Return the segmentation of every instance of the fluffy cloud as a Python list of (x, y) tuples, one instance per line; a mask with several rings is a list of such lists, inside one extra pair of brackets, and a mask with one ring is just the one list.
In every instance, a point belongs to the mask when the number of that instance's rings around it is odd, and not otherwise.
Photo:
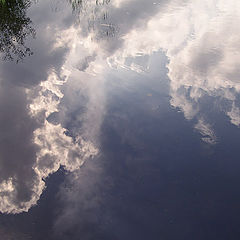
[[(77, 32), (66, 24), (66, 20), (71, 13), (71, 10), (67, 11), (58, 18), (52, 21), (46, 17), (44, 20), (38, 15), (44, 13), (51, 18), (52, 14), (51, 9), (47, 3), (40, 3), (37, 7), (32, 9), (32, 19), (41, 19), (36, 27), (38, 38), (32, 43), (35, 54), (23, 64), (14, 65), (11, 63), (6, 63), (2, 64), (0, 74), (0, 96), (1, 100), (0, 107), (1, 114), (0, 121), (1, 136), (0, 159), (0, 212), (5, 213), (19, 213), (25, 211), (37, 203), (45, 187), (44, 179), (52, 173), (58, 170), (60, 166), (64, 166), (66, 170), (73, 171), (79, 168), (85, 160), (98, 153), (97, 149), (86, 137), (76, 136), (72, 137), (66, 134), (67, 130), (60, 124), (52, 124), (47, 121), (48, 116), (58, 111), (58, 106), (61, 101), (63, 94), (60, 88), (69, 80), (72, 70), (71, 59), (74, 48)], [(68, 39), (64, 34), (75, 31), (75, 34)]]
[(168, 67), (169, 71), (171, 104), (182, 111), (187, 119), (197, 118), (197, 121), (201, 122), (199, 114), (201, 110), (200, 100), (208, 95), (213, 96), (221, 96), (226, 100), (232, 102), (232, 107), (225, 112), (230, 118), (232, 123), (239, 126), (239, 115), (236, 97), (240, 90), (239, 53), (239, 44), (238, 23), (240, 19), (239, 1), (233, 0), (227, 3), (222, 0), (216, 1), (196, 1), (192, 2), (186, 1), (169, 1), (167, 5), (162, 2), (157, 14), (145, 19), (146, 24), (138, 28), (133, 28), (126, 34), (122, 36), (123, 44), (113, 55), (109, 56), (108, 61), (111, 66), (116, 68), (121, 67), (126, 67), (128, 59), (151, 54), (160, 50), (164, 51), (169, 60)]

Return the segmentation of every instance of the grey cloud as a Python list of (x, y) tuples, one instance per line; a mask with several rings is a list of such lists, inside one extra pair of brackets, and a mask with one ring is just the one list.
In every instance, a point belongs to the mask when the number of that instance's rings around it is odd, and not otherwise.
[(203, 76), (209, 74), (209, 71), (213, 70), (211, 69), (215, 67), (216, 67), (223, 58), (224, 53), (223, 53), (221, 48), (220, 46), (218, 47), (213, 44), (206, 44), (206, 42), (210, 42), (209, 39), (212, 39), (217, 37), (208, 33), (207, 36), (202, 37), (201, 45), (197, 46), (196, 49), (192, 50), (192, 55), (190, 65), (192, 69)]
[(78, 171), (69, 175), (61, 187), (61, 191), (59, 193), (59, 198), (62, 208), (59, 212), (54, 227), (54, 234), (56, 239), (61, 239), (66, 240), (70, 238), (74, 240), (79, 238), (80, 235), (82, 239), (95, 239), (101, 237), (104, 239), (115, 239), (115, 237), (106, 233), (103, 227), (103, 223), (104, 219), (101, 218), (101, 211), (103, 211), (102, 207), (104, 199), (102, 188), (110, 188), (111, 185), (108, 178), (103, 178), (104, 170), (100, 159), (95, 159), (90, 161), (89, 161)]
[[(80, 15), (81, 33), (82, 31), (83, 36), (88, 36), (89, 32), (94, 32), (95, 40), (101, 48), (105, 50), (107, 57), (123, 46), (124, 41), (122, 37), (129, 33), (132, 30), (145, 27), (149, 19), (151, 18), (160, 11), (164, 11), (164, 7), (172, 1), (166, 0), (162, 0), (156, 5), (154, 0), (147, 1), (143, 0), (125, 1), (121, 4), (121, 7), (117, 7), (113, 4), (104, 5), (100, 6), (92, 6), (86, 9), (85, 10), (85, 14)], [(92, 12), (94, 12), (94, 16), (92, 16)]]
[(116, 39), (107, 43), (107, 48), (106, 50), (110, 53), (112, 53), (122, 46), (123, 42), (121, 37), (129, 32), (134, 29), (135, 30), (139, 28), (144, 28), (150, 18), (151, 18), (160, 11), (162, 11), (162, 7), (164, 10), (164, 6), (172, 1), (167, 0), (161, 0), (157, 6), (154, 0), (147, 1), (143, 0), (137, 1), (130, 1), (124, 2), (120, 8), (115, 8), (108, 10), (110, 11), (109, 16), (110, 14), (110, 22), (118, 26), (119, 30), (119, 38)]
[[(14, 207), (24, 210), (25, 206), (21, 206), (22, 203), (30, 201), (34, 192), (32, 192), (33, 188), (33, 185), (38, 184), (39, 179), (33, 169), (34, 162), (36, 157), (37, 146), (33, 142), (33, 132), (38, 126), (36, 122), (28, 115), (27, 100), (23, 89), (15, 87), (9, 84), (3, 83), (2, 82), (0, 90), (0, 110), (2, 114), (0, 116), (1, 141), (0, 148), (0, 184), (11, 179), (14, 187), (14, 192), (11, 193), (11, 197), (9, 201), (10, 206), (12, 203), (13, 209), (10, 210), (14, 212)], [(4, 209), (3, 202), (1, 204), (1, 211), (8, 211), (9, 206)], [(10, 193), (0, 192), (1, 199), (2, 198)]]
[(53, 118), (55, 114), (54, 120), (60, 122), (64, 127), (68, 129), (70, 135), (74, 137), (80, 136), (84, 139), (92, 142), (97, 145), (99, 141), (98, 137), (101, 124), (105, 116), (105, 82), (104, 77), (95, 76), (91, 75), (86, 72), (79, 72), (78, 70), (74, 70), (71, 76), (66, 84), (62, 87), (62, 91), (64, 95), (59, 104), (58, 113), (54, 113)]
[(88, 56), (86, 57), (77, 64), (77, 66), (76, 66), (79, 71), (84, 71), (88, 68), (90, 63), (94, 61), (96, 59), (96, 55), (91, 55), (93, 56)]
[(62, 48), (52, 51), (51, 46), (47, 46), (43, 44), (43, 41), (41, 41), (41, 44), (37, 42), (39, 50), (35, 50), (35, 54), (27, 59), (25, 59), (25, 65), (18, 64), (13, 66), (10, 62), (3, 65), (2, 64), (3, 70), (1, 71), (1, 75), (4, 81), (10, 82), (13, 84), (24, 87), (29, 88), (40, 83), (41, 81), (45, 81), (48, 76), (48, 71), (54, 69), (59, 70), (58, 68), (62, 65), (67, 49)]
[[(42, 147), (36, 143), (35, 130), (43, 128), (45, 117), (41, 112), (34, 116), (30, 115), (30, 105), (36, 96), (30, 94), (25, 90), (32, 91), (34, 86), (38, 86), (40, 82), (48, 80), (47, 79), (51, 71), (59, 76), (68, 48), (66, 47), (55, 47), (58, 32), (53, 32), (56, 28), (56, 22), (58, 22), (58, 30), (61, 31), (61, 21), (60, 17), (48, 27), (49, 21), (48, 17), (52, 14), (42, 15), (42, 11), (35, 11), (34, 19), (40, 18), (44, 19), (40, 25), (36, 26), (37, 34), (37, 38), (33, 40), (31, 48), (35, 53), (32, 57), (26, 58), (24, 64), (20, 63), (16, 65), (15, 64), (6, 62), (1, 65), (0, 72), (0, 131), (1, 129), (0, 146), (0, 200), (0, 211), (6, 213), (18, 213), (24, 211), (28, 211), (31, 206), (37, 202), (46, 184), (42, 181), (42, 177), (47, 177), (40, 171), (44, 171), (48, 167), (50, 174), (56, 165), (52, 166), (54, 156), (51, 161), (46, 157), (38, 166), (37, 161)], [(47, 8), (48, 4), (45, 2), (37, 4), (36, 8)], [(69, 147), (72, 146), (69, 139), (65, 139)], [(68, 153), (75, 159), (74, 152)], [(56, 141), (56, 145), (64, 143)], [(61, 166), (58, 160), (57, 167)], [(62, 27), (66, 29), (65, 22)], [(59, 146), (60, 149), (66, 147), (64, 146)], [(63, 14), (62, 19), (66, 18)], [(63, 134), (59, 136), (64, 138)]]

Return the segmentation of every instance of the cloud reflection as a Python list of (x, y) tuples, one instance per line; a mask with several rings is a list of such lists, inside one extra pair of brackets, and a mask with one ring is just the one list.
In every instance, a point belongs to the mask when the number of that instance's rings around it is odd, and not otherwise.
[[(0, 110), (5, 113), (0, 117), (1, 138), (0, 157), (0, 211), (6, 213), (18, 213), (26, 211), (37, 202), (45, 186), (43, 179), (59, 169), (61, 165), (70, 171), (78, 170), (85, 160), (98, 153), (97, 142), (100, 127), (104, 117), (105, 105), (104, 84), (109, 68), (125, 68), (140, 72), (148, 68), (138, 58), (144, 58), (160, 50), (164, 52), (168, 58), (168, 74), (170, 85), (171, 104), (182, 111), (187, 119), (196, 119), (195, 127), (202, 135), (203, 140), (212, 145), (218, 140), (206, 116), (202, 116), (200, 100), (206, 96), (219, 96), (230, 103), (229, 109), (225, 112), (233, 124), (240, 126), (240, 112), (237, 97), (240, 90), (239, 73), (239, 43), (238, 24), (240, 16), (240, 4), (237, 0), (225, 1), (221, 0), (171, 1), (163, 0), (158, 2), (142, 0), (135, 1), (119, 0), (109, 4), (96, 6), (95, 1), (89, 1), (93, 4), (85, 9), (85, 13), (80, 16), (80, 26), (68, 21), (72, 14), (72, 9), (67, 10), (53, 17), (46, 2), (39, 3), (38, 8), (32, 10), (33, 19), (39, 20), (38, 37), (33, 45), (36, 49), (36, 56), (32, 56), (24, 66), (14, 66), (14, 75), (11, 70), (12, 64), (5, 64), (1, 72), (1, 93)], [(77, 113), (80, 95), (84, 97), (85, 109)], [(70, 120), (74, 113), (76, 118), (73, 125)], [(46, 13), (45, 17), (40, 16), (42, 12)]]
[[(78, 136), (71, 137), (66, 134), (67, 130), (60, 124), (55, 125), (48, 122), (47, 117), (52, 113), (58, 111), (58, 106), (63, 96), (60, 87), (67, 82), (71, 74), (69, 59), (72, 55), (72, 47), (74, 44), (74, 36), (70, 38), (64, 38), (66, 32), (65, 27), (65, 19), (72, 11), (66, 12), (61, 19), (56, 19), (49, 24), (49, 19), (46, 19), (37, 26), (39, 37), (34, 44), (39, 53), (26, 60), (26, 64), (22, 65), (12, 65), (12, 63), (6, 63), (2, 65), (0, 79), (1, 102), (0, 107), (2, 113), (0, 119), (1, 136), (0, 159), (0, 212), (5, 213), (18, 213), (29, 210), (39, 199), (45, 187), (45, 183), (44, 179), (52, 173), (56, 171), (62, 166), (69, 171), (73, 171), (79, 168), (87, 158), (97, 154), (98, 151), (88, 139)], [(46, 2), (39, 5), (40, 13), (45, 10), (49, 14), (49, 6)], [(34, 15), (33, 20), (39, 18), (39, 13)], [(14, 67), (14, 74), (10, 69)], [(69, 27), (68, 32), (73, 30)], [(49, 44), (42, 44), (47, 41)]]
[[(111, 68), (117, 69), (121, 68), (128, 69), (141, 73), (142, 69), (146, 69), (145, 61), (139, 62), (139, 58), (144, 60), (155, 52), (163, 51), (168, 58), (167, 64), (170, 87), (171, 105), (183, 112), (186, 119), (195, 121), (194, 127), (202, 136), (202, 140), (209, 144), (214, 144), (218, 141), (217, 135), (214, 131), (214, 125), (209, 122), (208, 116), (204, 113), (201, 101), (207, 96), (218, 97), (230, 103), (224, 111), (234, 125), (239, 126), (239, 110), (237, 98), (239, 93), (238, 68), (238, 59), (239, 39), (237, 28), (240, 14), (238, 1), (232, 0), (226, 4), (223, 0), (197, 1), (153, 1), (125, 1), (114, 1), (106, 7), (109, 14), (108, 21), (119, 29), (118, 34), (112, 39), (99, 37), (102, 28), (102, 24), (96, 24), (94, 29), (88, 29), (88, 21), (81, 21), (81, 44), (75, 45), (75, 51), (80, 50), (84, 53), (81, 61), (72, 58), (72, 65), (82, 72), (93, 78), (106, 75), (107, 70), (106, 61)], [(101, 194), (97, 194), (96, 199), (92, 196), (97, 190), (82, 190), (88, 186), (84, 181), (90, 176), (85, 176), (79, 182), (80, 171), (69, 177), (71, 183), (65, 195), (66, 188), (61, 191), (63, 206), (62, 212), (56, 222), (56, 231), (63, 236), (69, 232), (77, 239), (79, 235), (74, 233), (77, 228), (77, 232), (84, 228), (78, 216), (82, 214), (81, 207), (88, 210), (85, 219), (93, 225), (97, 222), (95, 212), (91, 209), (96, 209), (98, 205), (102, 201)], [(94, 105), (101, 105), (103, 97), (92, 99)], [(95, 172), (89, 181), (94, 183), (100, 181)], [(63, 97), (62, 104), (66, 104), (72, 90)], [(68, 89), (74, 89), (69, 81)], [(91, 87), (93, 94), (96, 87)], [(93, 171), (99, 172), (93, 166)], [(73, 225), (68, 224), (73, 221)], [(80, 89), (84, 89), (83, 85)], [(89, 195), (91, 200), (89, 203)]]
[[(227, 3), (221, 0), (216, 1), (196, 1), (192, 2), (184, 1), (170, 1), (165, 6), (163, 1), (158, 4), (162, 6), (155, 15), (145, 18), (146, 24), (137, 28), (129, 29), (129, 32), (122, 37), (123, 44), (108, 60), (112, 67), (125, 67), (128, 57), (135, 58), (139, 55), (150, 55), (154, 52), (161, 50), (164, 51), (169, 60), (168, 67), (169, 71), (171, 104), (182, 111), (187, 119), (195, 119), (203, 124), (200, 119), (201, 107), (200, 100), (207, 96), (219, 96), (232, 103), (232, 107), (225, 112), (229, 117), (232, 123), (238, 126), (240, 117), (237, 97), (240, 85), (239, 78), (240, 74), (239, 69), (239, 35), (237, 29), (240, 16), (239, 6), (239, 2), (233, 0)], [(207, 122), (204, 128), (209, 128)]]

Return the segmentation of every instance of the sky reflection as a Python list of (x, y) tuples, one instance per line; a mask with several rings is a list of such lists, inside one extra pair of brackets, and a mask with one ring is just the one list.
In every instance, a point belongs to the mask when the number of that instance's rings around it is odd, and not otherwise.
[[(178, 161), (173, 153), (181, 154), (181, 161), (194, 156), (194, 150), (200, 159), (216, 157), (213, 152), (224, 142), (222, 130), (218, 121), (230, 132), (235, 131), (238, 139), (240, 122), (239, 41), (238, 27), (240, 18), (240, 3), (236, 0), (197, 0), (193, 2), (186, 0), (163, 0), (158, 2), (151, 0), (73, 1), (38, 1), (28, 6), (21, 13), (25, 24), (16, 32), (10, 32), (5, 39), (6, 25), (13, 26), (1, 18), (0, 52), (5, 60), (13, 59), (12, 52), (20, 56), (21, 62), (2, 61), (0, 68), (0, 129), (1, 133), (0, 156), (0, 212), (6, 214), (17, 214), (28, 211), (37, 204), (47, 185), (45, 180), (60, 169), (69, 173), (66, 181), (67, 187), (62, 186), (58, 192), (62, 207), (52, 227), (60, 239), (67, 239), (66, 231), (75, 232), (72, 222), (78, 226), (79, 222), (76, 212), (87, 218), (80, 223), (84, 226), (99, 224), (98, 216), (102, 214), (101, 206), (106, 204), (101, 192), (102, 187), (109, 194), (116, 179), (106, 171), (116, 171), (116, 176), (121, 179), (122, 174), (130, 181), (135, 181), (127, 173), (119, 173), (112, 163), (105, 163), (106, 159), (122, 161), (134, 176), (135, 159), (148, 159), (158, 169), (167, 165), (166, 176), (170, 168), (177, 174)], [(115, 239), (112, 233), (105, 237), (105, 225), (88, 237), (88, 231), (84, 239), (93, 239), (97, 236), (103, 236), (107, 239)], [(125, 239), (125, 233), (117, 230), (118, 220), (113, 220), (115, 231)], [(104, 222), (114, 218), (112, 212), (105, 216)], [(95, 161), (97, 159), (107, 165), (107, 169)], [(71, 239), (77, 239), (77, 235), (70, 233)], [(30, 39), (27, 35), (36, 35), (36, 39)], [(98, 184), (102, 181), (106, 183), (106, 188)], [(119, 205), (110, 205), (110, 211)], [(83, 205), (83, 210), (78, 207), (79, 202)], [(170, 163), (163, 161), (158, 159), (168, 159)], [(89, 208), (91, 213), (84, 215)], [(163, 145), (166, 150), (159, 150)]]

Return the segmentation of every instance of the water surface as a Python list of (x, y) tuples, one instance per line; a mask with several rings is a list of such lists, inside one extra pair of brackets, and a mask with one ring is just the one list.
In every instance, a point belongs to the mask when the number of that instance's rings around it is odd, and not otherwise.
[(43, 239), (51, 240), (80, 239), (84, 240), (181, 239), (212, 240), (239, 239), (239, 208), (240, 192), (237, 185), (239, 181), (240, 99), (239, 33), (240, 3), (236, 0), (197, 0), (193, 2), (186, 0), (94, 0), (70, 1), (64, 0), (34, 1), (1, 0), (0, 5), (0, 165), (0, 239), (8, 240)]

